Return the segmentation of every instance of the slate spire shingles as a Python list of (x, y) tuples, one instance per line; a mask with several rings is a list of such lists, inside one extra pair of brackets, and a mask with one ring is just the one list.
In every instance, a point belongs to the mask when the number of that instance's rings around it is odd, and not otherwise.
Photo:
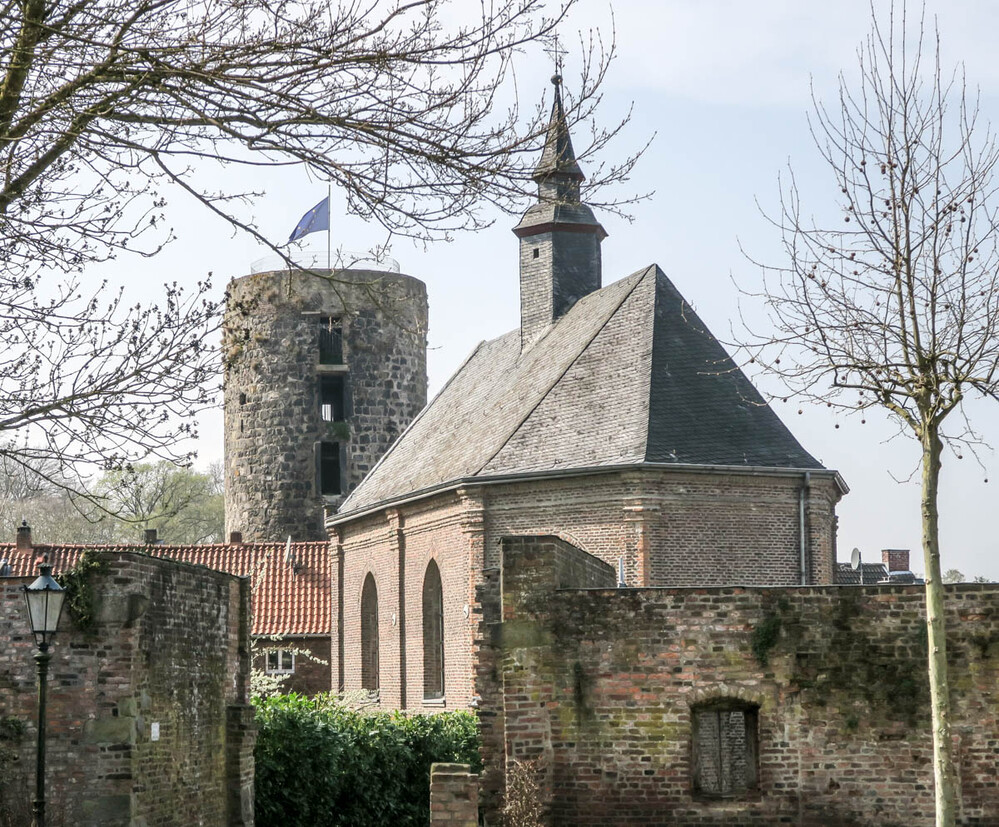
[(537, 202), (529, 208), (513, 231), (520, 240), (520, 268), (521, 346), (523, 350), (534, 345), (548, 329), (583, 297), (599, 289), (602, 284), (600, 245), (607, 234), (591, 210), (580, 198), (580, 184), (584, 176), (575, 157), (561, 95), (561, 78), (555, 75), (555, 97), (542, 156), (533, 176), (538, 185)]
[(540, 159), (532, 176), (539, 184), (551, 179), (554, 175), (563, 175), (577, 182), (576, 194), (578, 199), (578, 183), (585, 178), (577, 162), (571, 140), (563, 104), (561, 87), (562, 83), (561, 76), (557, 74), (551, 79), (555, 89), (554, 99), (547, 132), (545, 145)]

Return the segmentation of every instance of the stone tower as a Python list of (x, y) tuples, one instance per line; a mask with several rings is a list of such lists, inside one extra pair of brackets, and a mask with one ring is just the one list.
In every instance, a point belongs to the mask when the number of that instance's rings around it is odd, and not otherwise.
[(319, 271), (315, 274), (283, 270), (249, 275), (232, 281), (226, 310), (224, 343), (225, 501), (227, 534), (238, 530), (246, 541), (278, 541), (290, 535), (295, 541), (325, 540), (324, 511), (334, 511), (427, 403), (426, 340), (428, 307), (425, 284), (411, 276), (368, 270)]
[(524, 350), (542, 336), (552, 323), (565, 314), (579, 299), (601, 288), (601, 242), (608, 235), (588, 206), (580, 202), (580, 183), (585, 179), (573, 151), (561, 95), (561, 76), (551, 78), (556, 91), (543, 154), (532, 176), (538, 185), (538, 202), (527, 210), (514, 232), (520, 240), (521, 343)]

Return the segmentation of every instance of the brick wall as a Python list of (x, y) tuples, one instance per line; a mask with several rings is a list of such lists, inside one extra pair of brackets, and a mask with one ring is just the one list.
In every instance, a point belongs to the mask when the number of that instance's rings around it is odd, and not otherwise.
[[(249, 582), (226, 574), (137, 553), (104, 553), (109, 571), (92, 576), (97, 622), (93, 630), (77, 630), (66, 612), (54, 645), (48, 688), (47, 784), (49, 827), (114, 827), (141, 824), (147, 827), (203, 825), (252, 825), (253, 750), (254, 732), (247, 696), (249, 665)], [(18, 769), (33, 778), (36, 709), (33, 641), (25, 619), (19, 588), (26, 580), (0, 580), (0, 635), (9, 642), (0, 661), (0, 709), (28, 723)]]
[[(483, 709), (503, 714), (483, 715), (484, 742), (495, 754), (498, 729), (505, 759), (543, 759), (542, 782), (552, 823), (562, 825), (646, 824), (699, 825), (919, 826), (933, 824), (932, 764), (922, 587), (864, 587), (635, 589), (550, 591), (554, 572), (549, 538), (518, 538), (503, 544), (502, 624), (484, 623), (479, 636), (489, 640), (478, 675)], [(960, 784), (960, 825), (999, 825), (999, 788), (995, 781), (999, 741), (999, 585), (962, 585), (948, 588), (948, 650), (953, 698), (953, 727)], [(696, 709), (745, 709), (758, 737), (755, 787), (730, 800), (695, 796), (693, 791), (692, 722)], [(487, 776), (482, 781), (486, 809), (499, 806)]]
[[(335, 610), (336, 645), (332, 680), (348, 692), (361, 689), (360, 614), (363, 581), (371, 573), (377, 586), (379, 615), (379, 702), (383, 707), (435, 710), (439, 704), (423, 704), (422, 584), (429, 560), (436, 560), (444, 581), (446, 660), (446, 708), (466, 708), (475, 698), (473, 679), (480, 642), (474, 631), (482, 610), (476, 592), (486, 569), (498, 567), (501, 537), (512, 535), (551, 535), (583, 549), (616, 572), (622, 559), (628, 584), (678, 585), (735, 583), (791, 585), (799, 581), (801, 475), (703, 474), (657, 469), (637, 469), (632, 471), (490, 485), (472, 485), (336, 525), (334, 589), (343, 605)], [(830, 582), (834, 552), (834, 507), (839, 495), (831, 478), (813, 478), (806, 497), (807, 562), (813, 579)]]
[(445, 763), (431, 764), (430, 794), (430, 827), (478, 827), (478, 777), (470, 771), (469, 765)]
[[(337, 555), (342, 556), (342, 606), (335, 619), (334, 675), (341, 675), (342, 690), (351, 693), (361, 690), (362, 665), (360, 643), (362, 586), (369, 573), (373, 576), (378, 593), (379, 669), (378, 705), (387, 708), (403, 708), (426, 712), (469, 707), (473, 696), (473, 671), (472, 634), (476, 621), (473, 615), (475, 556), (472, 549), (481, 545), (481, 525), (467, 499), (453, 493), (405, 509), (391, 509), (340, 528), (334, 542)], [(437, 563), (442, 579), (445, 651), (445, 700), (424, 703), (422, 594), (424, 579), (431, 559)], [(339, 593), (341, 582), (334, 582), (334, 594)]]
[[(623, 558), (628, 585), (799, 584), (801, 524), (798, 505), (804, 476), (793, 473), (770, 474), (698, 473), (667, 469), (638, 469), (624, 472), (485, 486), (487, 565), (497, 565), (500, 538), (513, 534), (561, 536), (616, 567)], [(831, 477), (812, 477), (805, 500), (806, 564), (811, 582), (831, 584), (835, 551), (835, 505), (840, 496)]]

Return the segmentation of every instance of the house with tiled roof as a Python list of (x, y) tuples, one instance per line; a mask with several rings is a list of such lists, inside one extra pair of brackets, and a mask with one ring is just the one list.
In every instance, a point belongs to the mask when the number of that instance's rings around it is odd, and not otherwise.
[(326, 523), (334, 545), (335, 635), (333, 682), (345, 690), (368, 690), (383, 706), (421, 710), (475, 705), (476, 623), (481, 614), (481, 586), (501, 564), (501, 539), (515, 535), (558, 537), (612, 569), (627, 586), (795, 585), (832, 584), (835, 558), (835, 505), (847, 489), (838, 472), (826, 468), (798, 443), (660, 267), (653, 264), (603, 287), (600, 247), (607, 233), (579, 195), (583, 175), (572, 148), (558, 84), (545, 148), (534, 174), (539, 196), (513, 231), (519, 240), (521, 327), (479, 346)]
[(856, 567), (851, 563), (837, 561), (834, 576), (834, 582), (839, 585), (900, 585), (921, 584), (925, 582), (910, 570), (909, 549), (882, 549), (882, 562), (866, 563), (859, 560)]
[(331, 623), (332, 614), (330, 559), (326, 542), (275, 543), (243, 543), (237, 535), (228, 544), (172, 545), (158, 543), (153, 535), (146, 544), (127, 545), (37, 544), (32, 543), (30, 527), (22, 524), (15, 544), (0, 544), (0, 576), (23, 577), (35, 574), (38, 559), (46, 558), (57, 575), (73, 567), (85, 551), (133, 551), (207, 567), (251, 579), (251, 635), (257, 651), (254, 667), (282, 679), (283, 690), (312, 694), (330, 689)]

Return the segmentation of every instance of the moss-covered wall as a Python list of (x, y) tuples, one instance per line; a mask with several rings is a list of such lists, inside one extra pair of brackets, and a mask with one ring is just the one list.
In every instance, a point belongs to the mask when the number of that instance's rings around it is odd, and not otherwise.
[[(550, 590), (554, 556), (522, 537), (505, 545), (502, 578), (502, 623), (493, 629), (492, 683), (483, 682), (484, 709), (501, 709), (506, 759), (545, 757), (551, 820), (560, 825), (633, 824), (712, 825), (933, 825), (931, 752), (922, 587), (870, 587)], [(999, 825), (999, 585), (967, 585), (948, 588), (948, 648), (961, 794), (961, 824)], [(691, 707), (724, 697), (759, 707), (759, 788), (737, 800), (699, 800), (692, 794)], [(484, 717), (488, 741), (493, 718)]]

